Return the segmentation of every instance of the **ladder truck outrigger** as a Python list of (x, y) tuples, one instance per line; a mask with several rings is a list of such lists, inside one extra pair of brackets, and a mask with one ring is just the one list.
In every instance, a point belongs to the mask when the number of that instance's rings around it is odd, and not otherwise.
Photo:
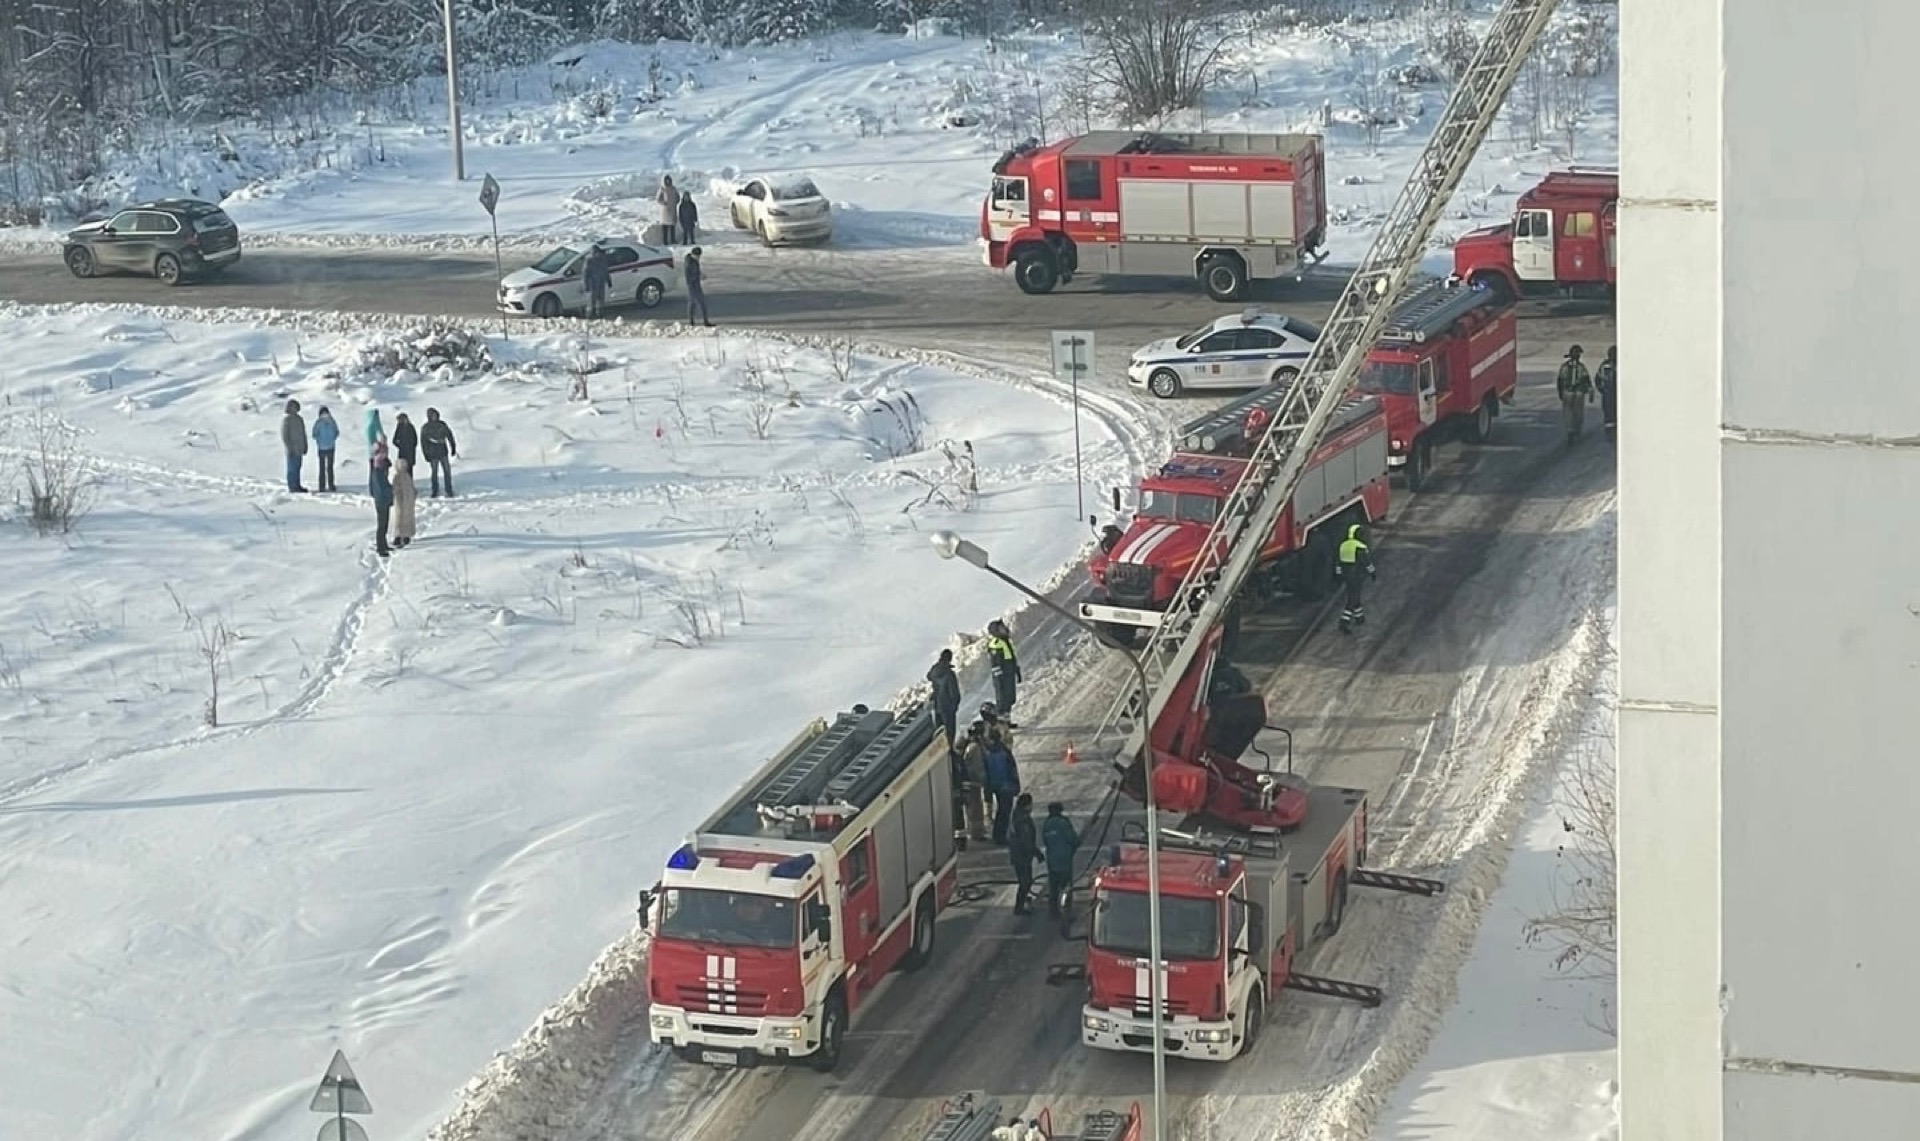
[[(1139, 656), (1148, 690), (1117, 701), (1109, 721), (1129, 720), (1123, 789), (1149, 803), (1149, 829), (1163, 807), (1185, 816), (1166, 853), (1157, 853), (1161, 833), (1149, 830), (1143, 843), (1124, 840), (1096, 881), (1083, 1041), (1106, 1048), (1152, 1050), (1156, 1040), (1187, 1055), (1225, 1058), (1240, 1054), (1259, 1030), (1250, 995), (1259, 994), (1263, 1008), (1282, 986), (1377, 1003), (1378, 989), (1295, 975), (1292, 958), (1338, 925), (1347, 886), (1372, 886), (1430, 894), (1444, 887), (1436, 881), (1366, 871), (1366, 792), (1316, 788), (1291, 775), (1291, 745), (1285, 772), (1240, 762), (1265, 724), (1265, 701), (1219, 656), (1225, 618), (1259, 563), (1266, 538), (1287, 510), (1320, 440), (1348, 396), (1415, 270), (1433, 229), (1556, 6), (1558, 0), (1505, 0), (1468, 67), (1384, 226), (1341, 296), (1301, 374), (1272, 388), (1267, 417), (1239, 484), (1221, 505), (1213, 529)], [(1145, 946), (1122, 912), (1155, 900), (1204, 902), (1184, 929), (1164, 915), (1161, 926), (1194, 934), (1191, 959), (1175, 961), (1163, 935)], [(1201, 987), (1176, 989), (1170, 978), (1195, 963)], [(1203, 1013), (1173, 1009), (1182, 989), (1209, 1004)], [(1102, 892), (1115, 930), (1102, 952)], [(1103, 967), (1131, 976), (1100, 981)]]

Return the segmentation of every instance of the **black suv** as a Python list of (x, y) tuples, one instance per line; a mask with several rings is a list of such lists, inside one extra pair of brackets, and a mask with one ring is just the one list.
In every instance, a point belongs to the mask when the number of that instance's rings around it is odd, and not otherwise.
[(64, 263), (76, 277), (91, 277), (103, 271), (130, 271), (149, 274), (170, 285), (215, 273), (237, 262), (241, 255), (238, 229), (226, 213), (214, 204), (194, 199), (172, 198), (126, 207), (107, 219), (84, 223), (65, 235), (63, 250)]

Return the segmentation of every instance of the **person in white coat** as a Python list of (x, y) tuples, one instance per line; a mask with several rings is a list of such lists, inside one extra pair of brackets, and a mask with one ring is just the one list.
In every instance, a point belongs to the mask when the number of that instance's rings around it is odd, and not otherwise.
[(675, 188), (671, 175), (663, 175), (660, 187), (656, 195), (656, 202), (658, 209), (658, 219), (663, 231), (662, 243), (668, 245), (675, 244), (681, 193)]
[(398, 458), (393, 463), (391, 473), (392, 493), (393, 497), (392, 544), (395, 548), (409, 547), (416, 533), (417, 525), (416, 507), (417, 503), (417, 490), (413, 474), (413, 464), (410, 459)]

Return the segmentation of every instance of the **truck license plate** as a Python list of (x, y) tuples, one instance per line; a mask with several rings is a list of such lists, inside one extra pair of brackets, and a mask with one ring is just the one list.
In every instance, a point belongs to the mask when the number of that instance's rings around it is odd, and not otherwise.
[(733, 1051), (710, 1050), (702, 1050), (701, 1055), (702, 1061), (709, 1064), (735, 1066), (739, 1064), (738, 1055)]

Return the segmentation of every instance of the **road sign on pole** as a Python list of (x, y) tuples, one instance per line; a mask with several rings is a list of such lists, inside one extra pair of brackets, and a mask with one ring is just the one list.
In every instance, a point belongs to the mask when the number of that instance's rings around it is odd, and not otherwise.
[(367, 1133), (358, 1123), (349, 1118), (339, 1117), (323, 1123), (315, 1141), (369, 1141)]
[[(490, 217), (496, 266), (496, 298), (499, 298), (499, 290), (503, 275), (496, 209), (499, 197), (500, 187), (497, 180), (489, 173), (484, 175), (479, 201)], [(505, 312), (501, 313), (503, 338), (511, 339), (508, 333)]]
[(373, 1112), (370, 1102), (343, 1052), (337, 1049), (310, 1104), (310, 1110), (323, 1113), (369, 1115)]
[(1055, 378), (1068, 380), (1071, 386), (1074, 434), (1077, 515), (1085, 518), (1080, 417), (1079, 388), (1081, 381), (1092, 379), (1095, 356), (1095, 335), (1089, 331), (1056, 331), (1051, 332), (1052, 371)]

